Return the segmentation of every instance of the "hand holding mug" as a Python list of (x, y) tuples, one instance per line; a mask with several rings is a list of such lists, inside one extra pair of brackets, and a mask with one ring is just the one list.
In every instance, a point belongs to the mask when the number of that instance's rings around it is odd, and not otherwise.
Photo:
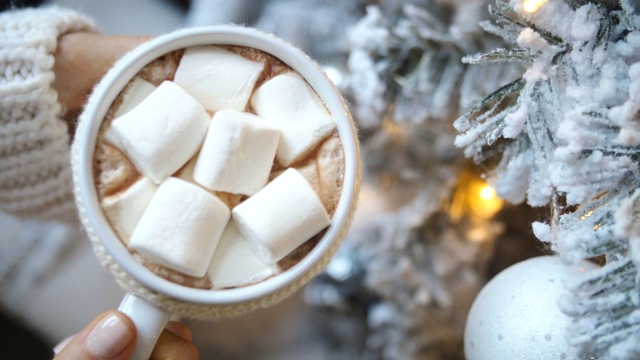
[[(110, 360), (129, 360), (136, 346), (137, 332), (135, 325), (125, 314), (117, 311), (108, 311), (98, 316), (77, 334), (64, 340), (58, 344), (54, 350), (55, 355), (54, 360), (91, 360), (95, 359)], [(150, 356), (151, 360), (157, 359), (172, 360), (198, 360), (198, 350), (192, 342), (191, 330), (183, 324), (178, 322), (169, 322), (159, 338)]]

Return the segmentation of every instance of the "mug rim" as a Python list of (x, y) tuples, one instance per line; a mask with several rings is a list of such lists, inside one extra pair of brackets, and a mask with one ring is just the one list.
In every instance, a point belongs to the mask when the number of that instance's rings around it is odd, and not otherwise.
[[(171, 298), (192, 303), (212, 305), (229, 305), (251, 301), (270, 295), (292, 284), (314, 268), (337, 241), (341, 241), (353, 215), (360, 186), (361, 168), (357, 130), (346, 103), (335, 86), (317, 63), (296, 47), (273, 35), (251, 28), (234, 25), (218, 25), (183, 29), (157, 37), (142, 44), (116, 62), (94, 89), (81, 115), (75, 138), (78, 148), (78, 166), (72, 170), (79, 188), (76, 195), (82, 206), (92, 231), (116, 262), (131, 276), (145, 287)], [(306, 256), (291, 268), (273, 277), (251, 285), (228, 289), (200, 289), (174, 283), (155, 274), (135, 259), (111, 227), (102, 210), (97, 192), (93, 170), (93, 159), (99, 130), (103, 119), (116, 97), (130, 80), (151, 61), (173, 51), (201, 45), (234, 45), (254, 48), (268, 53), (282, 61), (302, 76), (324, 102), (334, 119), (342, 144), (344, 156), (344, 175), (342, 192), (329, 226), (320, 240)]]

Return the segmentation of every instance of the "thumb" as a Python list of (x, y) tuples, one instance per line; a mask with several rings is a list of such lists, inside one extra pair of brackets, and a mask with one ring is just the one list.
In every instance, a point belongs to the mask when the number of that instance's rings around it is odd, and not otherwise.
[(54, 360), (128, 360), (134, 350), (137, 336), (137, 332), (133, 323), (127, 316), (120, 312), (113, 310), (104, 313), (98, 316), (79, 333), (55, 356)]

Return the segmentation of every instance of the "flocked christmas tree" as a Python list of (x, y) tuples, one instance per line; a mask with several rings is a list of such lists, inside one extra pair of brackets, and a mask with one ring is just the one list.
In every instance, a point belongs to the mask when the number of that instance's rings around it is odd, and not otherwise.
[(514, 43), (511, 49), (498, 49), (487, 54), (467, 57), (465, 61), (471, 63), (490, 61), (521, 61), (528, 65), (523, 77), (503, 86), (455, 122), (456, 127), (461, 133), (455, 143), (465, 148), (465, 154), (478, 162), (492, 162), (496, 164), (489, 175), (499, 195), (513, 202), (527, 201), (532, 206), (551, 206), (549, 221), (533, 223), (533, 230), (540, 240), (548, 243), (568, 263), (596, 258), (605, 263), (601, 269), (583, 279), (571, 289), (571, 295), (559, 302), (560, 309), (575, 319), (568, 338), (571, 345), (579, 346), (583, 357), (632, 359), (640, 357), (640, 288), (638, 272), (640, 256), (638, 238), (640, 180), (639, 176), (640, 114), (640, 19), (629, 1), (593, 3), (582, 1), (499, 1), (493, 13), (498, 19), (497, 25), (487, 25), (486, 29)]
[(470, 66), (461, 62), (462, 56), (505, 44), (501, 38), (482, 33), (478, 23), (488, 16), (485, 1), (453, 2), (429, 1), (383, 1), (367, 8), (366, 15), (350, 30), (349, 77), (348, 93), (354, 100), (354, 113), (362, 135), (366, 177), (360, 217), (367, 220), (356, 225), (326, 275), (307, 288), (307, 300), (314, 305), (332, 308), (339, 313), (331, 324), (338, 343), (346, 348), (345, 358), (360, 358), (411, 359), (462, 359), (462, 337), (466, 312), (483, 283), (495, 242), (503, 226), (492, 217), (503, 205), (454, 144), (456, 133), (452, 122), (477, 100), (523, 73), (518, 64), (496, 68)]
[[(526, 1), (497, 1), (486, 12), (488, 1), (381, 1), (351, 30), (350, 91), (356, 105), (356, 116), (364, 135), (364, 151), (369, 181), (395, 203), (394, 210), (352, 234), (343, 251), (353, 275), (361, 278), (359, 290), (343, 281), (337, 295), (324, 301), (345, 307), (349, 300), (367, 311), (360, 312), (366, 333), (363, 348), (381, 358), (453, 358), (460, 333), (460, 321), (453, 315), (469, 306), (465, 301), (452, 301), (474, 294), (490, 256), (497, 226), (491, 219), (478, 223), (478, 213), (467, 212), (462, 223), (453, 206), (460, 188), (471, 189), (463, 159), (452, 147), (454, 134), (449, 126), (457, 116), (455, 145), (464, 148), (464, 154), (488, 170), (486, 176), (501, 197), (514, 204), (523, 203), (552, 210), (547, 220), (532, 224), (536, 236), (569, 263), (595, 258), (605, 266), (579, 282), (559, 305), (564, 312), (575, 319), (568, 341), (582, 350), (582, 356), (629, 358), (640, 356), (638, 265), (638, 164), (640, 81), (638, 17), (630, 2)], [(481, 242), (472, 241), (478, 227), (487, 230)], [(317, 283), (308, 293), (322, 287)], [(309, 297), (317, 303), (322, 296)]]
[(348, 82), (344, 89), (353, 103), (353, 112), (361, 132), (366, 175), (361, 213), (366, 220), (356, 224), (327, 272), (306, 288), (306, 298), (311, 305), (334, 311), (329, 325), (344, 358), (399, 359), (463, 359), (461, 344), (466, 311), (485, 281), (490, 262), (503, 255), (495, 245), (505, 224), (495, 215), (502, 205), (478, 175), (480, 169), (499, 196), (510, 204), (542, 209), (543, 216), (528, 226), (528, 231), (570, 265), (593, 260), (600, 268), (575, 281), (557, 306), (573, 320), (566, 343), (577, 348), (581, 358), (640, 358), (640, 132), (640, 17), (637, 4), (629, 0), (614, 1), (560, 0), (412, 0), (346, 1), (310, 0), (322, 9), (336, 8), (345, 21), (370, 6), (345, 37), (337, 26), (319, 20), (299, 22), (327, 30), (306, 43), (307, 51), (340, 64), (340, 58), (326, 57), (326, 44), (337, 45), (331, 51), (348, 53)]

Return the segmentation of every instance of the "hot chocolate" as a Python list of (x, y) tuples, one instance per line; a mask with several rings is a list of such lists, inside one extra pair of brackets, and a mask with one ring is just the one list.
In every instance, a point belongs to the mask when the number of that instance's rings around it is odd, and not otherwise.
[(311, 87), (295, 71), (273, 56), (252, 48), (233, 46), (198, 46), (169, 53), (148, 64), (127, 85), (112, 104), (101, 125), (94, 157), (94, 169), (97, 191), (105, 214), (118, 237), (142, 263), (157, 274), (176, 283), (204, 289), (222, 289), (248, 285), (275, 276), (293, 266), (309, 252), (321, 237), (335, 211), (342, 188), (344, 173), (344, 153), (333, 118)]

